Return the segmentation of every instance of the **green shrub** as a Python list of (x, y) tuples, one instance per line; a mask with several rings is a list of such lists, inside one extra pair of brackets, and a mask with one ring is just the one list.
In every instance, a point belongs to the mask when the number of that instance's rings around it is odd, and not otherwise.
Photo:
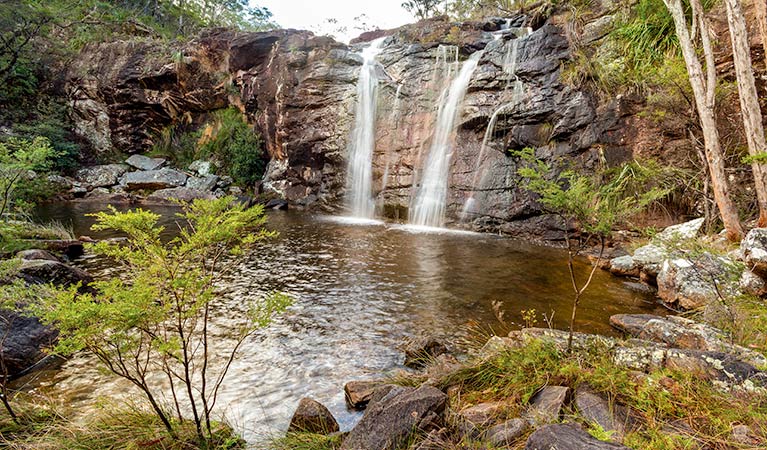
[(229, 174), (237, 183), (248, 186), (258, 181), (263, 175), (266, 164), (262, 148), (263, 144), (259, 135), (249, 126), (240, 112), (232, 107), (214, 113), (209, 125), (210, 135), (202, 138), (198, 154), (201, 157), (214, 159), (222, 170)]

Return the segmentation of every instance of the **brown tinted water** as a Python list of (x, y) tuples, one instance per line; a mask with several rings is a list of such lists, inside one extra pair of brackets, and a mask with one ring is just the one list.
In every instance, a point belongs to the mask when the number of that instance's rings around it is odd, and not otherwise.
[[(293, 295), (296, 304), (269, 327), (246, 342), (227, 379), (221, 411), (254, 443), (284, 430), (299, 399), (307, 395), (327, 405), (347, 430), (360, 416), (344, 408), (343, 384), (349, 380), (370, 378), (400, 367), (404, 358), (398, 347), (404, 340), (418, 335), (434, 333), (464, 338), (471, 323), (501, 329), (490, 304), (501, 300), (507, 321), (521, 323), (521, 310), (536, 309), (540, 326), (545, 326), (540, 313), (553, 314), (553, 326), (565, 328), (572, 294), (563, 251), (487, 234), (414, 232), (395, 225), (358, 225), (298, 212), (270, 212), (269, 227), (279, 232), (279, 236), (255, 250), (222, 286), (225, 296), (218, 309), (216, 322), (222, 333), (236, 324), (241, 312), (268, 292), (276, 289)], [(69, 361), (59, 370), (40, 373), (29, 385), (82, 412), (100, 396), (113, 397), (133, 393), (130, 387), (100, 372), (92, 357), (82, 356)], [(613, 334), (607, 320), (611, 314), (660, 312), (653, 296), (632, 290), (624, 281), (599, 270), (579, 309), (578, 329), (585, 332)], [(107, 237), (87, 230), (94, 220), (83, 215), (101, 209), (101, 205), (82, 203), (67, 205), (52, 205), (38, 209), (39, 218), (71, 224), (76, 234)], [(109, 272), (102, 262), (86, 257), (78, 263), (105, 277)], [(175, 227), (173, 220), (174, 208), (153, 208), (162, 215), (170, 234)], [(587, 273), (587, 264), (578, 265), (581, 278)]]

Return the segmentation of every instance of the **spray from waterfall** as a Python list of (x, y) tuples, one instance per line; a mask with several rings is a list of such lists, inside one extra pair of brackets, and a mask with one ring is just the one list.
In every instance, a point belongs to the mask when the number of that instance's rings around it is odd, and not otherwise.
[(375, 213), (375, 203), (373, 197), (373, 170), (372, 163), (375, 144), (375, 131), (378, 91), (378, 79), (376, 73), (376, 57), (381, 51), (386, 36), (373, 41), (362, 52), (363, 64), (361, 68), (357, 84), (357, 98), (355, 112), (355, 121), (350, 142), (347, 175), (347, 201), (352, 217), (372, 219)]
[(454, 145), (455, 131), (464, 97), (472, 75), (482, 54), (480, 50), (472, 54), (470, 58), (463, 63), (459, 72), (441, 96), (438, 108), (436, 125), (431, 146), (428, 155), (421, 180), (411, 207), (410, 223), (419, 226), (440, 227), (444, 224), (444, 220), (447, 198), (449, 167)]

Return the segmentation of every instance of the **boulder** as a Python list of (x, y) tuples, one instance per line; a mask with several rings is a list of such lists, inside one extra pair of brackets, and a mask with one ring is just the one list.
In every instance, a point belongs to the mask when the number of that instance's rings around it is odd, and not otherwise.
[(767, 278), (767, 228), (755, 228), (750, 230), (741, 243), (741, 251), (743, 255), (744, 261), (751, 271), (763, 278)]
[(484, 440), (497, 447), (511, 446), (531, 428), (528, 421), (518, 418), (514, 418), (492, 427), (485, 432), (484, 436)]
[(640, 277), (640, 265), (635, 262), (632, 256), (627, 255), (615, 258), (614, 258), (609, 261), (609, 271), (613, 274), (618, 276), (633, 277)]
[(108, 164), (89, 167), (78, 170), (75, 175), (75, 179), (90, 187), (94, 188), (111, 186), (117, 184), (119, 177), (126, 173), (128, 169), (128, 166), (121, 164)]
[(561, 411), (564, 406), (570, 392), (569, 388), (565, 386), (546, 386), (540, 390), (530, 399), (530, 403), (525, 415), (527, 420), (534, 424), (552, 423), (558, 421), (560, 416)]
[(646, 245), (636, 249), (632, 257), (634, 263), (644, 268), (644, 267), (662, 263), (667, 257), (667, 250), (657, 245), (651, 244)]
[(46, 177), (47, 181), (54, 186), (62, 191), (71, 189), (73, 186), (73, 180), (69, 178), (58, 175), (52, 174)]
[(58, 258), (51, 253), (45, 250), (35, 249), (31, 249), (27, 250), (24, 250), (17, 253), (16, 257), (24, 261), (40, 260), (44, 260), (61, 262)]
[(336, 420), (330, 411), (322, 404), (310, 398), (306, 397), (301, 399), (289, 425), (288, 432), (303, 432), (321, 434), (329, 434), (339, 431), (339, 426)]
[(553, 424), (542, 427), (530, 435), (525, 446), (525, 450), (616, 450), (623, 449), (628, 450), (629, 448), (622, 445), (610, 442), (601, 441), (595, 438), (585, 431), (579, 425), (571, 423)]
[(625, 423), (627, 416), (626, 408), (619, 405), (611, 404), (605, 399), (598, 395), (586, 386), (577, 389), (574, 400), (575, 406), (580, 414), (587, 422), (597, 424), (605, 431), (612, 434), (612, 439), (618, 442), (622, 441), (626, 431)]
[(348, 407), (352, 409), (361, 410), (365, 409), (371, 398), (376, 388), (383, 384), (379, 381), (350, 381), (344, 385), (345, 400)]
[(701, 217), (687, 222), (667, 227), (653, 238), (653, 242), (661, 245), (674, 243), (679, 241), (693, 239), (699, 234), (702, 227), (706, 219)]
[(701, 308), (710, 302), (718, 300), (719, 294), (730, 295), (735, 293), (737, 281), (733, 272), (735, 266), (723, 258), (706, 253), (693, 259), (679, 258), (665, 260), (657, 277), (658, 295), (666, 304), (689, 310)]
[(221, 189), (225, 189), (232, 185), (233, 181), (233, 180), (230, 176), (224, 175), (225, 176), (221, 176), (216, 186), (216, 187)]
[(43, 325), (37, 318), (21, 315), (14, 311), (8, 310), (0, 310), (0, 335), (4, 337), (2, 344), (3, 357), (9, 376), (13, 378), (33, 366), (45, 357), (44, 349), (54, 344), (58, 335), (55, 329)]
[(419, 430), (427, 432), (437, 427), (442, 421), (447, 402), (447, 395), (438, 389), (430, 386), (422, 386), (418, 388), (405, 388), (393, 389), (385, 396), (378, 401), (370, 404), (364, 416), (342, 443), (341, 450), (387, 450), (396, 448)]
[(146, 200), (149, 202), (156, 201), (163, 202), (176, 200), (186, 202), (190, 202), (197, 199), (211, 199), (216, 198), (209, 192), (186, 187), (176, 187), (172, 188), (160, 189), (147, 196)]
[(448, 349), (441, 339), (434, 336), (425, 336), (409, 341), (403, 348), (405, 355), (404, 365), (413, 368), (420, 368), (426, 366), (428, 362), (440, 355), (448, 353)]
[(739, 283), (740, 289), (744, 292), (759, 297), (763, 297), (767, 295), (767, 281), (750, 270), (746, 269), (742, 274)]
[(131, 172), (122, 177), (127, 190), (156, 190), (184, 186), (188, 176), (174, 169), (163, 168), (165, 169)]
[(217, 184), (219, 180), (219, 177), (215, 175), (205, 175), (200, 177), (189, 177), (186, 183), (186, 187), (200, 191), (211, 192), (215, 189)]
[(19, 275), (28, 282), (39, 284), (50, 283), (63, 286), (70, 286), (79, 283), (86, 285), (92, 282), (93, 278), (86, 272), (81, 269), (53, 260), (25, 260), (19, 268)]
[(200, 160), (194, 160), (188, 167), (189, 170), (198, 174), (199, 176), (204, 177), (212, 173), (212, 165), (210, 161)]
[(166, 164), (166, 160), (162, 158), (151, 158), (143, 155), (135, 154), (129, 157), (125, 162), (127, 164), (139, 170), (145, 171), (149, 171), (156, 170), (161, 168)]

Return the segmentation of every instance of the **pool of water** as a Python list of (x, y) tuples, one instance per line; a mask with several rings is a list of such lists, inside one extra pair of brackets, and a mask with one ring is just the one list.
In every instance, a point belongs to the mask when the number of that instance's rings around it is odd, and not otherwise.
[[(292, 294), (296, 303), (270, 326), (246, 341), (221, 393), (221, 411), (254, 444), (285, 430), (299, 398), (309, 396), (327, 405), (345, 429), (351, 428), (360, 416), (344, 406), (343, 386), (346, 381), (376, 377), (387, 371), (400, 368), (405, 357), (398, 348), (406, 339), (426, 333), (465, 337), (473, 325), (502, 329), (491, 304), (499, 301), (508, 326), (521, 322), (521, 311), (535, 309), (542, 327), (541, 314), (553, 315), (553, 326), (565, 329), (572, 295), (563, 251), (487, 234), (440, 231), (373, 222), (362, 223), (302, 212), (269, 212), (269, 227), (280, 235), (255, 249), (222, 285), (223, 300), (217, 308), (215, 323), (222, 333), (225, 348), (227, 328), (233, 327), (244, 308), (273, 289)], [(37, 373), (27, 385), (83, 412), (101, 396), (118, 397), (136, 393), (131, 386), (99, 371), (93, 359), (84, 355), (67, 361), (60, 369)], [(633, 290), (621, 280), (599, 270), (579, 309), (578, 331), (612, 334), (607, 318), (615, 313), (657, 313), (661, 311), (653, 296)], [(94, 219), (84, 215), (102, 209), (97, 203), (41, 206), (37, 215), (44, 220), (56, 220), (71, 225), (77, 235), (108, 236), (88, 231)], [(77, 263), (104, 277), (110, 274), (103, 262), (87, 256)], [(169, 234), (178, 228), (173, 218), (176, 209), (152, 207), (162, 215)], [(589, 268), (584, 262), (576, 267), (583, 277)]]

